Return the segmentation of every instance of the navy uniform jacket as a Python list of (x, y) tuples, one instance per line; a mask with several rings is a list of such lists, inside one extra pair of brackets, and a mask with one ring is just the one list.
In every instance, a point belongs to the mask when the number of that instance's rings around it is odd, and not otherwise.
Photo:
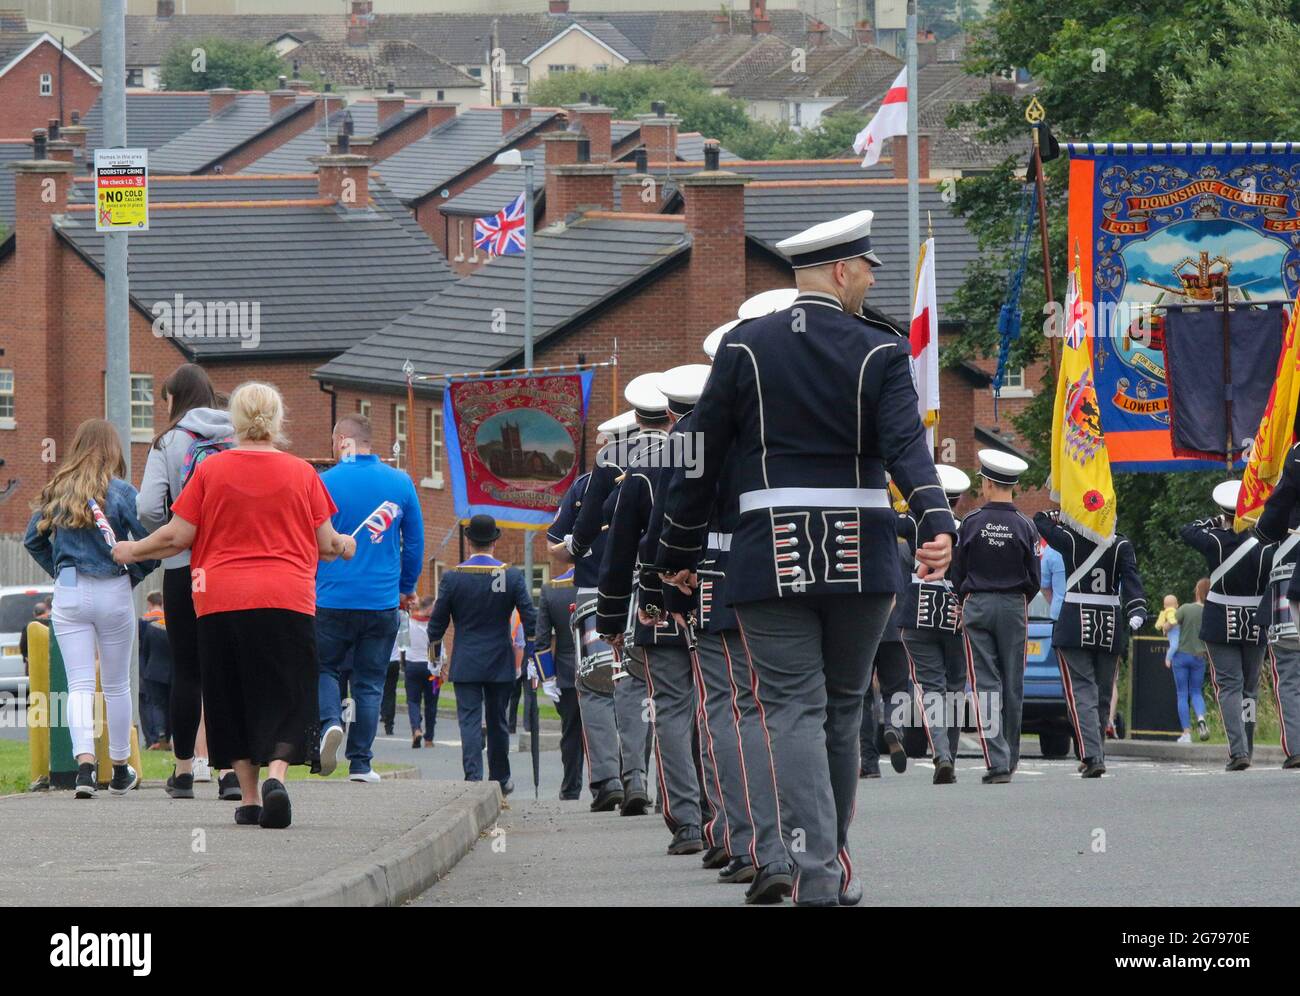
[(1010, 502), (989, 501), (966, 516), (962, 521), (954, 553), (951, 574), (954, 586), (960, 595), (979, 592), (1022, 593), (1030, 599), (1040, 590), (1039, 538), (1034, 524)]
[[(667, 434), (659, 430), (645, 430), (637, 439), (645, 441), (629, 461), (629, 466), (618, 488), (617, 497), (610, 523), (597, 600), (597, 630), (604, 635), (623, 633), (639, 594), (645, 593), (646, 599), (641, 605), (663, 605), (657, 574), (642, 569), (649, 562), (643, 551), (643, 543), (650, 525), (660, 478), (671, 475), (664, 452), (668, 444)], [(635, 621), (633, 643), (638, 646), (662, 645), (685, 646), (684, 637), (675, 621), (669, 618), (663, 626), (648, 626)]]
[[(591, 492), (592, 472), (587, 472), (576, 479), (563, 498), (555, 519), (547, 532), (547, 539), (553, 543), (563, 542), (567, 536), (574, 533), (576, 523)], [(591, 551), (585, 556), (574, 556), (575, 585), (582, 589), (595, 589), (598, 584), (599, 570), (605, 543), (604, 521), (603, 516), (598, 523), (594, 537), (584, 549)]]
[[(1203, 641), (1224, 644), (1259, 644), (1265, 643), (1268, 605), (1260, 605), (1267, 590), (1275, 545), (1259, 542), (1258, 538), (1246, 532), (1238, 533), (1229, 526), (1225, 529), (1219, 516), (1196, 521), (1181, 528), (1179, 534), (1183, 541), (1201, 553), (1211, 572), (1211, 586), (1203, 612), (1200, 634)], [(1213, 573), (1245, 543), (1251, 544), (1249, 548), (1227, 573), (1216, 581)], [(1259, 616), (1261, 607), (1267, 612), (1264, 617)]]
[(539, 652), (550, 649), (554, 639), (554, 656), (556, 680), (559, 688), (575, 688), (576, 654), (571, 624), (572, 608), (575, 596), (574, 570), (570, 569), (542, 586), (538, 608), (536, 639), (536, 646)]
[(740, 521), (733, 534), (727, 572), (727, 602), (733, 604), (804, 595), (868, 593), (895, 595), (899, 588), (894, 517), (885, 479), (886, 468), (922, 521), (925, 540), (956, 529), (928, 447), (909, 367), (909, 343), (890, 327), (848, 314), (829, 294), (803, 293), (789, 309), (739, 324), (724, 337), (695, 412), (703, 449), (702, 473), (674, 480), (666, 499), (658, 563), (667, 570), (696, 569), (702, 557), (725, 454), (734, 460)]
[(910, 512), (899, 515), (897, 523), (898, 536), (907, 544), (909, 558), (907, 563), (905, 583), (900, 593), (897, 609), (901, 629), (932, 630), (956, 634), (960, 628), (961, 614), (959, 598), (950, 578), (946, 577), (937, 582), (930, 581), (922, 582), (915, 572), (915, 553), (919, 543), (919, 525), (916, 518)]
[(904, 539), (900, 537), (896, 539), (897, 555), (900, 571), (900, 581), (899, 592), (881, 637), (880, 643), (902, 642), (901, 630), (907, 622), (903, 600), (903, 590), (910, 585), (911, 570), (913, 558)]
[[(656, 430), (653, 436), (647, 437), (643, 430), (622, 445), (612, 445), (602, 449), (595, 468), (591, 473), (583, 500), (572, 527), (572, 551), (577, 559), (583, 556), (587, 551), (595, 549), (604, 525), (608, 522), (607, 501), (611, 498), (627, 468), (615, 462), (615, 458), (626, 454), (626, 462), (630, 462), (651, 437), (662, 436), (662, 430)], [(600, 564), (602, 555), (593, 553), (596, 565)]]
[[(1053, 628), (1053, 646), (1060, 648), (1081, 648), (1113, 653), (1121, 652), (1123, 634), (1130, 618), (1136, 614), (1145, 622), (1147, 615), (1146, 600), (1131, 541), (1118, 533), (1113, 541), (1073, 586), (1067, 585), (1059, 617)], [(1046, 542), (1061, 554), (1068, 581), (1087, 561), (1097, 548), (1097, 544), (1046, 511), (1034, 515), (1034, 524)]]
[[(1281, 477), (1267, 501), (1256, 524), (1256, 534), (1265, 543), (1275, 542), (1280, 544), (1279, 551), (1285, 546), (1288, 532), (1300, 526), (1300, 443), (1291, 448), (1286, 459)], [(1279, 555), (1275, 554), (1275, 564), (1289, 563), (1295, 564), (1300, 547), (1292, 543), (1289, 549)], [(1294, 572), (1286, 594), (1289, 600), (1300, 600), (1300, 578)]]
[(514, 648), (511, 633), (511, 614), (518, 608), (527, 648), (536, 629), (537, 617), (522, 571), (485, 554), (476, 554), (442, 576), (428, 627), (429, 644), (432, 648), (442, 639), (450, 623), (455, 625), (450, 677), (451, 682), (510, 682), (516, 679)]

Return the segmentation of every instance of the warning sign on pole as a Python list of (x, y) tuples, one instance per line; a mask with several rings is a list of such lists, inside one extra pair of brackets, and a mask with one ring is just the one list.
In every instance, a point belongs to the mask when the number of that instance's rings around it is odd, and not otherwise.
[(148, 170), (146, 149), (96, 149), (94, 157), (94, 165), (96, 196), (96, 231), (148, 230)]

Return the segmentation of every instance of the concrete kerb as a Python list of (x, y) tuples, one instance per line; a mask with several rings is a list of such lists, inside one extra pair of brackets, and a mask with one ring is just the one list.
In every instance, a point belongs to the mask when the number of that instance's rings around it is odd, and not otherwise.
[(497, 819), (503, 804), (497, 782), (466, 782), (461, 797), (444, 806), (390, 844), (382, 846), (365, 857), (344, 865), (309, 882), (250, 902), (229, 905), (292, 907), (319, 906), (398, 906), (420, 894), (445, 875), (469, 851), (484, 830)]
[[(1180, 744), (1170, 741), (1139, 740), (1107, 740), (1105, 747), (1106, 756), (1180, 762), (1191, 764), (1226, 764), (1229, 752), (1226, 744), (1220, 743), (1215, 744), (1207, 743)], [(1252, 763), (1256, 766), (1280, 766), (1287, 756), (1279, 746), (1256, 743)]]

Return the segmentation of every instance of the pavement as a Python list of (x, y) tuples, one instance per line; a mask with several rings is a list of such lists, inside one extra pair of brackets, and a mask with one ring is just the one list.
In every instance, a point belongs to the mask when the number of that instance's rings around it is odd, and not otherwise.
[[(1243, 773), (1224, 773), (1221, 744), (1211, 764), (1108, 758), (1108, 774), (1095, 782), (1079, 779), (1074, 762), (1027, 756), (1011, 785), (982, 786), (983, 763), (974, 755), (960, 758), (956, 786), (932, 786), (928, 761), (912, 761), (905, 775), (895, 775), (885, 763), (881, 780), (860, 781), (850, 847), (866, 893), (864, 906), (1064, 905), (1294, 905), (1300, 901), (1300, 880), (1286, 873), (1296, 841), (1300, 773), (1261, 763)], [(543, 753), (541, 802), (522, 790), (511, 797), (496, 823), (450, 873), (409, 905), (413, 907), (483, 905), (599, 906), (742, 906), (742, 887), (717, 884), (695, 856), (667, 857), (668, 833), (659, 815), (631, 818), (588, 812), (589, 800), (559, 802), (559, 756)], [(1038, 750), (1029, 737), (1025, 754)]]

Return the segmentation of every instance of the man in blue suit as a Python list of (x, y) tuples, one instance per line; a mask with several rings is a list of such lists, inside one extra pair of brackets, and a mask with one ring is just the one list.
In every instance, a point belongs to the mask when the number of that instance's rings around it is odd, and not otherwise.
[(456, 627), (450, 664), (443, 663), (444, 677), (454, 683), (466, 781), (482, 780), (483, 723), (487, 729), (488, 778), (498, 782), (504, 796), (514, 791), (510, 777), (508, 711), (512, 686), (518, 677), (511, 631), (511, 613), (518, 608), (525, 636), (525, 659), (532, 658), (536, 613), (523, 572), (494, 558), (495, 544), (501, 533), (492, 515), (474, 515), (464, 533), (472, 556), (442, 577), (428, 628), (430, 646), (437, 646), (451, 624)]

